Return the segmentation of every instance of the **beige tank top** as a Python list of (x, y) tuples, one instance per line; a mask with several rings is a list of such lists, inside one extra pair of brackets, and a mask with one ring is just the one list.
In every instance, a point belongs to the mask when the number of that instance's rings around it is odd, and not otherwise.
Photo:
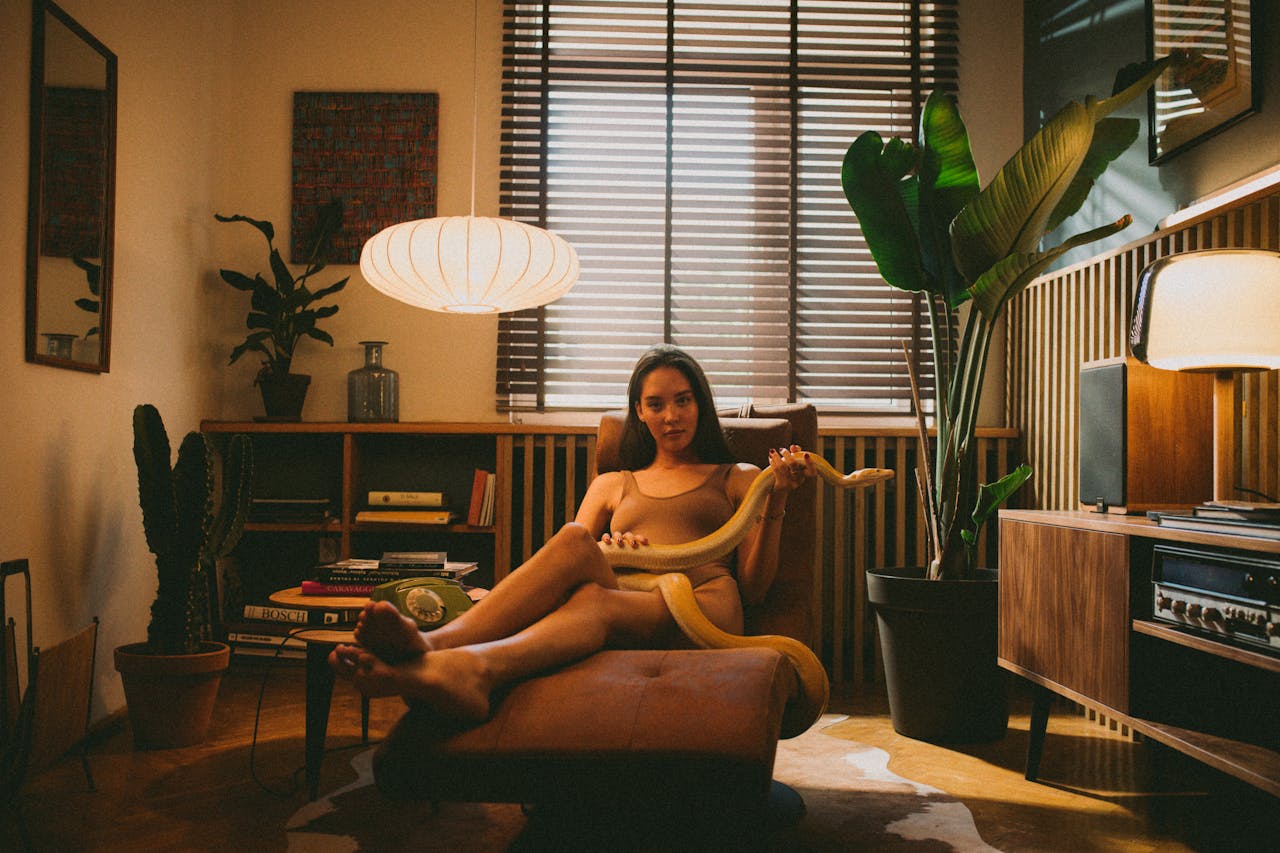
[[(646, 536), (651, 544), (680, 544), (698, 539), (718, 529), (732, 516), (735, 508), (727, 493), (727, 483), (732, 464), (726, 463), (717, 466), (701, 484), (685, 492), (667, 497), (653, 497), (642, 492), (631, 471), (623, 471), (623, 491), (610, 523), (610, 530), (622, 532), (628, 531)], [(714, 562), (687, 570), (691, 583), (695, 587), (715, 577), (732, 574), (733, 552)]]

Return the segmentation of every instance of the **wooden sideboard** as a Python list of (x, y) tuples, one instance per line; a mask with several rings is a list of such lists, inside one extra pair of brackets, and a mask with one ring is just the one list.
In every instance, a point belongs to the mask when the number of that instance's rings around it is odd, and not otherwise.
[(1280, 656), (1153, 621), (1152, 558), (1156, 542), (1178, 543), (1222, 554), (1274, 556), (1280, 562), (1280, 541), (1164, 528), (1144, 518), (1083, 512), (1006, 510), (1000, 513), (999, 664), (1037, 686), (1027, 764), (1027, 779), (1036, 778), (1053, 694), (1059, 694), (1275, 796), (1280, 796)]

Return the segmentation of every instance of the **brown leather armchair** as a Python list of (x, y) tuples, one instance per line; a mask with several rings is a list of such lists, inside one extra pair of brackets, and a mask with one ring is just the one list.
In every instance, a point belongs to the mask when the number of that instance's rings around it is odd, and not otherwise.
[[(496, 698), (493, 716), (479, 726), (446, 720), (422, 708), (408, 711), (380, 746), (374, 765), (378, 785), (388, 796), (439, 801), (515, 802), (556, 806), (635, 809), (652, 799), (702, 813), (758, 813), (767, 803), (776, 748), (788, 700), (796, 694), (796, 679), (789, 661), (775, 651), (759, 648), (723, 650), (605, 650), (564, 668), (517, 683)], [(811, 481), (789, 497), (777, 578), (763, 603), (747, 610), (747, 633), (782, 633), (812, 645), (812, 588), (816, 483)], [(812, 405), (759, 407), (722, 420), (730, 447), (740, 459), (764, 466), (769, 447), (816, 445), (817, 419)], [(597, 444), (598, 470), (616, 470), (621, 414), (609, 414), (602, 421)]]

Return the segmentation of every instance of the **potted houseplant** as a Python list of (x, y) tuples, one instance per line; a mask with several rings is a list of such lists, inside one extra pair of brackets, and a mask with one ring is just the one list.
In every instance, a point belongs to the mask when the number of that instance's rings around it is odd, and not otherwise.
[(233, 349), (230, 358), (232, 365), (247, 352), (254, 351), (263, 355), (262, 366), (255, 380), (261, 389), (267, 420), (299, 421), (310, 375), (290, 373), (295, 347), (301, 338), (308, 337), (333, 345), (332, 336), (317, 327), (317, 321), (337, 314), (338, 305), (315, 307), (315, 303), (342, 290), (350, 277), (313, 291), (308, 286), (309, 280), (325, 268), (334, 236), (342, 223), (343, 211), (341, 201), (334, 201), (320, 208), (315, 227), (306, 244), (306, 265), (302, 273), (295, 277), (274, 245), (274, 226), (270, 221), (258, 220), (240, 215), (226, 216), (214, 214), (218, 222), (246, 222), (262, 233), (266, 240), (272, 282), (259, 273), (253, 276), (227, 269), (220, 269), (221, 278), (236, 289), (252, 293), (251, 306), (245, 322), (249, 332), (244, 341)]
[(248, 510), (252, 471), (252, 451), (247, 436), (235, 435), (229, 441), (219, 489), (215, 484), (214, 448), (208, 436), (194, 431), (187, 434), (179, 447), (176, 464), (171, 465), (170, 445), (161, 417), (153, 405), (139, 405), (133, 415), (134, 452), (145, 535), (149, 550), (155, 555), (158, 581), (146, 642), (125, 645), (115, 649), (115, 667), (121, 674), (136, 745), (140, 748), (162, 748), (199, 743), (206, 735), (218, 686), (229, 661), (229, 646), (211, 639), (212, 604), (216, 599), (216, 559), (227, 554), (239, 539)]
[[(981, 189), (965, 127), (952, 97), (935, 91), (923, 105), (916, 145), (896, 139), (885, 142), (873, 130), (861, 134), (848, 149), (842, 167), (842, 186), (882, 276), (893, 287), (919, 293), (928, 302), (936, 388), (933, 410), (936, 436), (931, 462), (923, 415), (918, 415), (922, 466), (918, 473), (930, 554), (927, 567), (868, 572), (868, 597), (876, 610), (894, 726), (900, 733), (931, 741), (991, 740), (1003, 736), (1007, 723), (1002, 677), (996, 665), (996, 584), (994, 571), (976, 566), (978, 530), (1032, 473), (1025, 464), (993, 484), (977, 483), (975, 428), (991, 337), (1009, 301), (1063, 253), (1127, 228), (1129, 216), (1070, 237), (1054, 248), (1041, 248), (1041, 239), (1079, 209), (1097, 178), (1138, 136), (1139, 121), (1110, 115), (1147, 89), (1167, 61), (1128, 66), (1117, 75), (1112, 97), (1067, 103), (1011, 157), (987, 186)], [(962, 324), (954, 312), (969, 301)]]

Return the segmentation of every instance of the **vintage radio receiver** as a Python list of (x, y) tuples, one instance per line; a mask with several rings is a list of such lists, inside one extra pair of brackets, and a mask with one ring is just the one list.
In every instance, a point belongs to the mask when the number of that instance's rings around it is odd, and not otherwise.
[(1153, 619), (1226, 642), (1271, 653), (1280, 657), (1280, 555), (1242, 554), (1223, 549), (1203, 549), (1157, 544), (1153, 550)]

